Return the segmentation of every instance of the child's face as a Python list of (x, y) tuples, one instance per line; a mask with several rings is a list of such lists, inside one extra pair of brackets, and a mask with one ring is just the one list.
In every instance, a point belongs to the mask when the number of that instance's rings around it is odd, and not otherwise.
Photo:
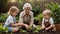
[(14, 12), (13, 14), (15, 17), (18, 13), (19, 12)]
[(13, 12), (13, 16), (16, 16), (18, 13), (18, 11), (14, 11), (16, 12)]
[(50, 15), (48, 15), (45, 14), (44, 13), (43, 18), (48, 19), (50, 18)]

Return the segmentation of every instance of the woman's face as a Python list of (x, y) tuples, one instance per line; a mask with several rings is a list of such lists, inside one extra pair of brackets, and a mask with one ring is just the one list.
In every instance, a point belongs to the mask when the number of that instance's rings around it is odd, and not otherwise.
[(28, 7), (25, 8), (25, 13), (28, 14), (29, 14), (30, 8)]

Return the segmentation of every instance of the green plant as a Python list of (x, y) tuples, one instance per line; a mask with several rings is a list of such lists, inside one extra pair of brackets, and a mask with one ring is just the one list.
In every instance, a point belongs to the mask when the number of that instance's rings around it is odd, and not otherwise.
[(33, 33), (37, 33), (40, 32), (38, 31), (42, 29), (40, 28), (41, 26), (42, 25), (37, 25), (37, 26), (38, 27), (34, 28)]
[(34, 20), (38, 20), (38, 18), (36, 17), (34, 17)]
[(19, 17), (17, 15), (16, 20), (19, 20)]
[(7, 27), (3, 27), (2, 23), (1, 25), (0, 23), (0, 32), (8, 32), (8, 28)]
[(6, 33), (8, 32), (8, 28), (7, 27), (3, 27), (3, 32), (7, 32)]
[(28, 31), (21, 29), (20, 28), (20, 32), (24, 33)]
[(58, 24), (60, 23), (60, 5), (58, 3), (54, 2), (55, 3), (51, 2), (51, 4), (47, 4), (47, 8), (51, 10), (52, 12), (52, 17), (54, 18), (54, 22)]
[(0, 32), (2, 32), (3, 28), (2, 24), (0, 24)]
[(37, 16), (38, 20), (42, 20), (43, 17), (42, 14), (40, 14)]
[(38, 30), (42, 29), (41, 28), (40, 29), (41, 25), (37, 25), (36, 29)]
[(1, 13), (0, 16), (0, 22), (5, 22), (7, 18), (8, 15), (5, 13)]
[(33, 18), (35, 19), (33, 20), (42, 20), (43, 17), (42, 14), (38, 14), (38, 16)]
[(38, 30), (34, 30), (33, 33), (38, 33), (39, 31)]
[(36, 17), (40, 12), (41, 14), (41, 10), (40, 6), (35, 6), (34, 4), (32, 11), (34, 13), (34, 17)]

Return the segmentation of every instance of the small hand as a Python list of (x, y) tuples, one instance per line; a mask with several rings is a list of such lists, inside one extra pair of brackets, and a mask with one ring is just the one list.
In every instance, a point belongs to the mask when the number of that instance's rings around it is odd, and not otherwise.
[(42, 30), (46, 29), (44, 28), (46, 27), (41, 27)]
[(45, 30), (48, 30), (50, 28), (45, 28)]

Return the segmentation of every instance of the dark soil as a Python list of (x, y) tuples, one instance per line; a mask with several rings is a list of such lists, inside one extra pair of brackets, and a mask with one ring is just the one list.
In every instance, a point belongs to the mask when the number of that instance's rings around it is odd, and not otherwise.
[(7, 32), (9, 33), (0, 33), (3, 34), (60, 34), (60, 32), (41, 32), (37, 33), (29, 32), (23, 33), (19, 32), (13, 33)]

